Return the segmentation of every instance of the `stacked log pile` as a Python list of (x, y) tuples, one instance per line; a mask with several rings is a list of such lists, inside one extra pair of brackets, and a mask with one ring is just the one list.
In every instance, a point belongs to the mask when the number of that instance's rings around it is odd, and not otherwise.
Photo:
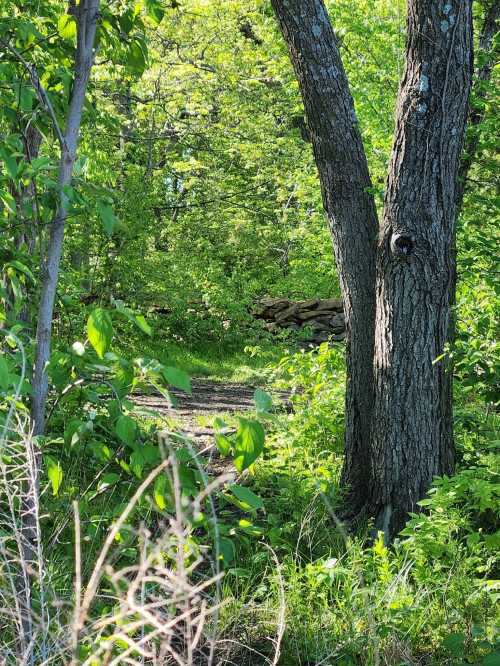
[(254, 316), (259, 319), (264, 320), (266, 329), (272, 333), (284, 328), (295, 330), (306, 329), (310, 334), (305, 341), (317, 344), (329, 340), (342, 340), (345, 336), (345, 324), (342, 303), (341, 299), (313, 299), (301, 301), (294, 301), (283, 298), (263, 298), (255, 305)]

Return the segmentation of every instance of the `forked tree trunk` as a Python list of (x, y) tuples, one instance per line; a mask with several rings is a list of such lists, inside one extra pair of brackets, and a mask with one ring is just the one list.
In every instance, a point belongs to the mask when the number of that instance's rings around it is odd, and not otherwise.
[(346, 407), (346, 460), (342, 480), (350, 485), (352, 510), (375, 517), (375, 524), (390, 537), (402, 525), (407, 514), (424, 495), (434, 476), (452, 470), (453, 458), (451, 377), (442, 358), (449, 332), (454, 288), (453, 238), (456, 213), (457, 175), (466, 118), (472, 66), (472, 33), (471, 0), (451, 0), (445, 4), (429, 0), (408, 0), (407, 65), (398, 96), (396, 129), (388, 179), (383, 221), (377, 251), (376, 274), (373, 278), (373, 238), (377, 224), (373, 199), (365, 190), (371, 184), (348, 85), (323, 0), (272, 0), (300, 85), (322, 187), (325, 208), (329, 218), (348, 322), (348, 381)]
[(409, 511), (414, 510), (435, 476), (452, 472), (454, 459), (452, 423), (452, 374), (443, 355), (449, 337), (455, 284), (454, 237), (458, 172), (467, 114), (472, 72), (472, 0), (451, 0), (445, 4), (429, 0), (410, 0), (408, 4), (406, 66), (398, 96), (395, 134), (389, 168), (381, 233), (377, 257), (375, 354), (374, 358), (375, 402), (373, 417), (371, 514), (375, 516), (375, 525), (389, 535), (401, 528)]
[(375, 254), (378, 223), (367, 162), (352, 98), (334, 33), (322, 0), (272, 0), (300, 86), (315, 158), (319, 174), (324, 205), (328, 217), (344, 303), (347, 348), (346, 355), (347, 369), (345, 443), (346, 456), (343, 474), (344, 483), (349, 490), (348, 505), (353, 514), (358, 513), (365, 503), (370, 486), (369, 446), (373, 389), (372, 365), (373, 358), (375, 298)]

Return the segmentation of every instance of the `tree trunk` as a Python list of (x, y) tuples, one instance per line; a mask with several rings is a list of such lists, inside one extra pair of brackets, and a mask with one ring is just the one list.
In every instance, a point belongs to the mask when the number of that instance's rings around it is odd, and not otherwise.
[[(58, 177), (59, 193), (58, 206), (51, 224), (49, 241), (45, 261), (42, 265), (42, 284), (38, 311), (35, 360), (32, 384), (31, 423), (33, 435), (43, 435), (45, 430), (45, 411), (48, 388), (47, 365), (50, 359), (52, 321), (66, 219), (69, 205), (66, 189), (71, 183), (87, 86), (94, 58), (94, 41), (98, 16), (99, 0), (82, 0), (77, 7), (69, 4), (75, 16), (77, 27), (77, 42), (73, 85), (64, 134), (62, 133), (48, 96), (41, 84), (35, 69), (13, 47), (9, 48), (28, 70), (33, 86), (52, 121), (54, 131), (59, 140), (61, 152)], [(39, 549), (37, 504), (39, 496), (39, 479), (41, 452), (34, 439), (33, 458), (22, 501), (21, 517), (23, 537), (21, 559), (25, 565), (35, 571)], [(29, 645), (34, 639), (31, 635), (32, 604), (30, 584), (19, 589), (23, 611), (22, 630), (25, 643)]]
[(453, 460), (451, 376), (442, 357), (450, 331), (455, 272), (453, 248), (459, 161), (467, 112), (472, 66), (472, 33), (471, 0), (452, 0), (443, 4), (428, 0), (408, 0), (407, 63), (398, 98), (396, 126), (374, 276), (373, 239), (378, 227), (373, 199), (367, 192), (370, 180), (353, 104), (334, 35), (322, 0), (271, 0), (299, 81), (321, 183), (324, 203), (330, 224), (343, 294), (348, 334), (346, 420), (346, 458), (342, 481), (350, 486), (351, 512), (374, 516), (376, 526), (392, 537), (428, 489), (434, 476), (452, 471)]
[(452, 472), (454, 458), (452, 419), (452, 375), (443, 356), (449, 336), (455, 272), (453, 245), (456, 216), (457, 177), (466, 120), (472, 72), (472, 0), (453, 0), (444, 5), (433, 0), (410, 0), (408, 5), (406, 67), (398, 97), (395, 134), (389, 169), (382, 226), (377, 254), (375, 354), (374, 358), (375, 404), (373, 413), (371, 514), (375, 517), (375, 525), (389, 537), (402, 527), (408, 513), (425, 494), (435, 476)]
[(300, 86), (315, 158), (319, 174), (324, 206), (329, 222), (344, 304), (347, 348), (346, 355), (347, 367), (344, 483), (348, 488), (350, 513), (357, 514), (366, 502), (370, 485), (369, 449), (373, 386), (372, 371), (374, 336), (375, 290), (375, 253), (378, 224), (374, 199), (369, 190), (371, 182), (356, 113), (335, 36), (322, 0), (271, 0), (281, 28)]
[(45, 410), (48, 388), (47, 366), (50, 356), (52, 324), (55, 296), (57, 287), (64, 234), (64, 229), (69, 203), (68, 198), (64, 190), (71, 183), (87, 86), (93, 62), (93, 51), (99, 5), (99, 0), (82, 0), (76, 9), (77, 35), (77, 46), (75, 58), (75, 72), (70, 103), (67, 116), (65, 132), (61, 141), (61, 153), (58, 180), (60, 197), (57, 210), (51, 224), (49, 241), (46, 260), (43, 269), (43, 279), (38, 314), (36, 341), (36, 354), (32, 386), (33, 394), (31, 412), (34, 434), (41, 435), (45, 430)]

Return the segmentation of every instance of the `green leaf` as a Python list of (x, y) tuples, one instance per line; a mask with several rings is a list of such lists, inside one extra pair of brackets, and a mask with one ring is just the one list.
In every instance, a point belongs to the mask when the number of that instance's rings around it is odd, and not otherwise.
[(4, 357), (0, 355), (0, 386), (4, 391), (8, 390), (11, 383), (11, 377), (8, 365)]
[(244, 486), (234, 484), (229, 487), (229, 489), (233, 494), (240, 502), (243, 506), (244, 510), (255, 510), (264, 508), (264, 503), (262, 499), (254, 493), (248, 488)]
[(26, 265), (21, 262), (17, 260), (10, 260), (6, 265), (6, 267), (11, 267), (17, 271), (23, 274), (30, 279), (33, 284), (37, 283), (35, 277), (30, 269)]
[(10, 193), (6, 192), (2, 192), (0, 195), (0, 198), (10, 213), (15, 214), (16, 212), (16, 202), (14, 198)]
[(115, 215), (112, 207), (108, 204), (98, 200), (97, 205), (98, 212), (102, 222), (105, 231), (108, 236), (112, 236), (116, 225), (118, 221)]
[(235, 556), (235, 547), (232, 541), (229, 538), (223, 537), (219, 539), (219, 548), (224, 564), (225, 565), (229, 565), (233, 560)]
[(115, 389), (120, 396), (123, 397), (130, 391), (134, 380), (134, 370), (132, 365), (124, 360), (122, 358), (115, 366), (115, 373), (112, 382)]
[(77, 28), (75, 20), (72, 16), (67, 14), (63, 14), (58, 20), (57, 26), (59, 35), (64, 39), (72, 39), (76, 36)]
[(146, 67), (145, 47), (142, 43), (137, 40), (133, 40), (131, 44), (127, 55), (126, 64), (134, 71), (139, 75), (143, 73)]
[(264, 449), (265, 434), (262, 425), (257, 421), (239, 418), (239, 426), (236, 435), (234, 450), (234, 463), (236, 468), (240, 473), (252, 465), (255, 461), (262, 453)]
[(115, 426), (115, 431), (119, 439), (124, 443), (129, 446), (133, 448), (136, 440), (137, 430), (137, 426), (135, 421), (131, 417), (124, 415), (118, 416)]
[(149, 336), (153, 335), (152, 334), (152, 329), (150, 325), (149, 325), (143, 315), (134, 315), (134, 320), (138, 327), (145, 333)]
[(465, 640), (465, 635), (460, 633), (452, 633), (446, 637), (443, 641), (443, 648), (456, 657), (463, 655), (464, 644)]
[(222, 456), (226, 456), (230, 453), (232, 446), (232, 442), (227, 437), (220, 433), (215, 434), (216, 445), (218, 449)]
[(160, 23), (165, 13), (162, 6), (158, 0), (145, 0), (145, 5), (146, 11), (150, 18), (152, 18), (155, 23), (158, 24)]
[(16, 159), (11, 155), (9, 155), (5, 149), (0, 149), (0, 156), (2, 160), (5, 164), (9, 177), (13, 180), (15, 180), (17, 176), (18, 170), (18, 164)]
[(254, 393), (254, 401), (258, 412), (262, 412), (266, 413), (271, 411), (273, 405), (271, 395), (259, 388), (257, 388)]
[(142, 477), (145, 461), (141, 451), (137, 450), (131, 454), (130, 459), (130, 468), (134, 474), (140, 480)]
[(80, 440), (80, 436), (82, 433), (82, 429), (84, 425), (84, 422), (80, 420), (71, 420), (67, 426), (64, 433), (64, 440), (67, 446), (71, 447), (75, 445)]
[(160, 474), (155, 481), (153, 495), (155, 503), (160, 510), (164, 510), (173, 506), (172, 499), (172, 491), (170, 482), (168, 478), (165, 474)]
[(163, 367), (162, 373), (166, 381), (171, 385), (191, 395), (192, 391), (191, 382), (189, 376), (185, 372), (174, 367)]
[(101, 479), (98, 486), (98, 491), (102, 491), (115, 484), (119, 481), (120, 477), (118, 473), (106, 473)]
[(47, 468), (48, 477), (51, 483), (53, 496), (57, 496), (63, 479), (63, 472), (60, 463), (50, 456), (45, 456), (45, 461)]
[(496, 651), (486, 656), (485, 656), (482, 662), (482, 666), (498, 666), (500, 663), (500, 651)]
[(263, 535), (263, 531), (259, 527), (255, 526), (252, 522), (245, 519), (240, 519), (238, 522), (238, 527), (245, 533), (251, 536), (255, 537), (259, 537)]
[(113, 326), (109, 313), (100, 308), (96, 308), (90, 315), (87, 322), (87, 332), (90, 343), (100, 358), (102, 359), (105, 353), (109, 348), (113, 335)]
[(24, 112), (30, 112), (32, 109), (33, 100), (35, 97), (35, 93), (29, 86), (23, 85), (20, 88), (19, 100), (21, 109)]
[(126, 307), (123, 301), (115, 299), (114, 304), (118, 312), (124, 315), (128, 320), (132, 322), (136, 325), (144, 332), (149, 336), (153, 335), (152, 334), (152, 328), (147, 322), (143, 315), (136, 315), (130, 308)]

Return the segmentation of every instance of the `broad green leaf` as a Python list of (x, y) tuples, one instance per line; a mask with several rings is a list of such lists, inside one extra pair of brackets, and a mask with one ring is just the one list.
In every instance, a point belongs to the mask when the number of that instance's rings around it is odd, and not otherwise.
[(10, 193), (6, 192), (1, 192), (0, 194), (0, 198), (3, 202), (8, 211), (12, 214), (16, 214), (16, 202), (14, 198)]
[(258, 412), (262, 412), (266, 413), (271, 411), (273, 405), (271, 396), (266, 392), (259, 388), (257, 388), (254, 393), (254, 401)]
[(35, 98), (35, 94), (33, 90), (30, 86), (26, 85), (20, 85), (20, 91), (19, 98), (21, 110), (24, 112), (30, 112), (32, 109), (33, 99)]
[(192, 391), (191, 382), (189, 376), (184, 372), (174, 367), (163, 367), (162, 373), (166, 381), (171, 385), (191, 395)]
[(77, 28), (75, 20), (72, 16), (67, 14), (63, 14), (58, 20), (57, 26), (59, 35), (64, 39), (68, 40), (72, 39), (76, 36)]
[(500, 663), (500, 651), (496, 651), (484, 657), (482, 662), (482, 666), (498, 666)]
[(10, 155), (5, 149), (0, 149), (0, 156), (5, 165), (8, 174), (12, 180), (16, 179), (18, 171), (18, 165), (17, 161), (14, 156)]
[(229, 565), (233, 560), (235, 556), (235, 547), (233, 543), (229, 538), (225, 537), (221, 537), (219, 541), (219, 550), (225, 565)]
[(111, 206), (105, 202), (99, 201), (97, 204), (97, 208), (105, 231), (108, 236), (112, 236), (116, 225), (118, 221)]
[(157, 0), (145, 0), (144, 4), (148, 15), (151, 17), (156, 24), (160, 23), (165, 13), (161, 3)]
[(255, 537), (259, 537), (263, 535), (263, 530), (260, 528), (255, 526), (252, 522), (245, 519), (240, 519), (238, 523), (238, 527), (244, 532), (249, 535)]
[(110, 315), (104, 310), (100, 308), (96, 308), (90, 315), (87, 322), (87, 332), (90, 343), (100, 358), (103, 358), (105, 353), (109, 349), (113, 335), (113, 327)]
[(6, 267), (11, 267), (17, 271), (23, 274), (30, 279), (33, 284), (37, 283), (35, 277), (30, 269), (26, 265), (21, 262), (17, 260), (10, 260), (6, 265)]
[(172, 491), (170, 482), (168, 478), (165, 474), (160, 474), (155, 481), (153, 495), (155, 503), (160, 510), (164, 510), (168, 508), (172, 508)]
[(131, 44), (128, 52), (126, 60), (126, 64), (139, 75), (143, 73), (146, 67), (146, 63), (145, 48), (143, 44), (137, 40), (133, 40)]
[(134, 320), (138, 327), (145, 333), (149, 336), (153, 335), (152, 334), (152, 329), (150, 325), (149, 325), (143, 315), (134, 315)]
[(145, 461), (144, 457), (141, 450), (136, 450), (131, 454), (130, 459), (130, 468), (134, 474), (138, 479), (142, 478)]
[(120, 300), (113, 300), (114, 304), (118, 312), (124, 315), (128, 320), (132, 322), (136, 325), (144, 332), (149, 336), (153, 335), (152, 334), (152, 328), (147, 322), (143, 315), (137, 315)]
[(137, 431), (137, 426), (135, 421), (130, 417), (126, 415), (120, 415), (117, 420), (115, 426), (115, 431), (119, 439), (128, 446), (133, 447), (135, 443), (136, 439)]
[(255, 461), (262, 453), (264, 449), (265, 434), (262, 426), (258, 421), (239, 418), (239, 424), (235, 439), (234, 452), (234, 463), (236, 468), (240, 473), (252, 465)]
[(64, 433), (64, 439), (67, 446), (72, 447), (88, 437), (93, 431), (93, 421), (88, 421), (84, 422), (80, 420), (71, 420)]
[(48, 477), (51, 483), (53, 496), (57, 496), (63, 479), (63, 472), (60, 463), (50, 456), (45, 456), (45, 461), (47, 468)]
[(232, 446), (232, 442), (227, 437), (220, 433), (215, 434), (216, 445), (218, 449), (222, 456), (226, 456), (230, 453)]
[(11, 383), (11, 377), (8, 365), (4, 357), (0, 355), (0, 386), (4, 391), (8, 390)]
[(464, 644), (465, 640), (465, 635), (461, 633), (452, 633), (447, 636), (443, 641), (443, 647), (454, 656), (457, 657), (463, 655)]
[(233, 494), (246, 508), (246, 510), (259, 509), (264, 509), (264, 503), (262, 499), (254, 493), (248, 488), (244, 486), (234, 484), (229, 487), (229, 489)]
[(117, 473), (106, 473), (101, 479), (98, 486), (98, 491), (102, 491), (115, 484), (119, 481), (120, 477)]
[(112, 383), (120, 397), (124, 397), (131, 389), (134, 379), (134, 370), (132, 365), (123, 360), (122, 360), (114, 366), (115, 372)]
[(124, 33), (128, 35), (131, 31), (134, 25), (134, 16), (131, 10), (127, 9), (119, 18), (119, 24), (121, 29)]
[[(34, 171), (40, 171), (44, 169), (48, 169), (50, 166), (50, 157), (39, 157), (31, 159), (31, 166)], [(56, 168), (55, 165), (50, 168)]]

